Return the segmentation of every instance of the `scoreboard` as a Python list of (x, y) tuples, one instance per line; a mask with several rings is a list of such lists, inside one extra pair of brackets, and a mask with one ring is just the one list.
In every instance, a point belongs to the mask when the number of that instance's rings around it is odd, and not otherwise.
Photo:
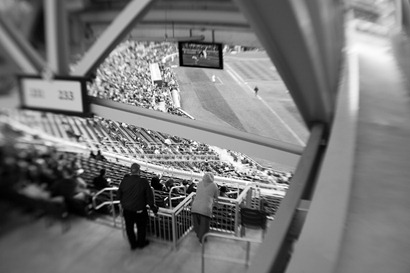
[(191, 67), (207, 68), (216, 69), (223, 69), (223, 50), (222, 43), (194, 42), (196, 41), (178, 41), (179, 63), (180, 66)]
[(58, 77), (50, 80), (46, 80), (38, 76), (18, 76), (21, 108), (45, 111), (76, 115), (87, 115), (89, 111), (89, 104), (87, 100), (86, 79), (79, 77)]

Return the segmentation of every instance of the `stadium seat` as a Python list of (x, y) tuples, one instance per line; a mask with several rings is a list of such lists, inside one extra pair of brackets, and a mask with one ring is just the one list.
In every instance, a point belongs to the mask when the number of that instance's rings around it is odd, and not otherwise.
[(240, 220), (241, 232), (241, 237), (244, 237), (246, 232), (246, 228), (254, 229), (258, 229), (262, 230), (262, 237), (263, 239), (267, 226), (267, 216), (265, 212), (260, 210), (253, 209), (247, 208), (241, 208), (240, 210), (241, 222)]

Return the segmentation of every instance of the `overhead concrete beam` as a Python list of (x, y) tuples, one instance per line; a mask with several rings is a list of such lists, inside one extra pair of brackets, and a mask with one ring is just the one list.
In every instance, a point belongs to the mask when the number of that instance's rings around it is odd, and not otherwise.
[(288, 169), (294, 169), (298, 163), (304, 147), (248, 133), (242, 132), (237, 130), (225, 128), (201, 121), (181, 117), (177, 117), (169, 114), (124, 104), (112, 101), (90, 97), (91, 101), (90, 109), (92, 113), (105, 118), (130, 124), (156, 131), (160, 131), (168, 134), (198, 141), (204, 143), (244, 153), (246, 155), (268, 160), (284, 166)]
[(46, 39), (47, 59), (49, 67), (55, 74), (62, 75), (69, 75), (69, 53), (68, 36), (67, 17), (65, 5), (65, 0), (44, 0)]
[(134, 0), (127, 5), (116, 17), (106, 30), (92, 46), (75, 68), (71, 74), (74, 76), (86, 76), (101, 63), (112, 50), (129, 32), (134, 26), (146, 13), (155, 1), (156, 0)]
[[(341, 49), (343, 32), (337, 30), (344, 27), (336, 24), (337, 17), (329, 16), (323, 12), (336, 7), (337, 3), (332, 1), (333, 5), (327, 5), (324, 10), (319, 10), (319, 5), (314, 5), (309, 1), (290, 0), (286, 1), (274, 1), (256, 0), (252, 1), (242, 0), (235, 0), (247, 19), (278, 70), (309, 129), (318, 122), (328, 125), (332, 122), (334, 111), (337, 77), (331, 77), (332, 85), (328, 78), (328, 71), (333, 74), (339, 70), (340, 62), (334, 61), (340, 59), (341, 51), (335, 52), (321, 52), (320, 49), (328, 47), (324, 42), (332, 39), (338, 44), (332, 44), (336, 48)], [(325, 24), (324, 29), (320, 30), (314, 28), (319, 24)], [(318, 20), (312, 15), (320, 15)]]
[(35, 50), (17, 29), (11, 24), (3, 17), (0, 17), (0, 42), (3, 47), (20, 68), (24, 73), (31, 74), (39, 74), (42, 69), (47, 66), (46, 62)]
[[(198, 39), (207, 42), (216, 42), (228, 45), (239, 45), (258, 48), (261, 48), (260, 41), (253, 31), (249, 29), (243, 29), (227, 28), (229, 29), (215, 28), (205, 30), (198, 28), (189, 28), (193, 26), (188, 25), (178, 26), (173, 29), (168, 26), (166, 29), (164, 25), (142, 25), (140, 24), (131, 30), (127, 37), (139, 41), (165, 41), (165, 33), (170, 38), (178, 38), (183, 39), (185, 36), (189, 41), (189, 37), (202, 37)], [(96, 24), (90, 26), (94, 35), (97, 37), (103, 33), (107, 26), (104, 24)], [(214, 33), (214, 40), (212, 40), (212, 30)]]
[[(162, 23), (172, 23), (175, 25), (181, 24), (200, 25), (207, 25), (232, 27), (249, 28), (247, 20), (241, 12), (235, 11), (211, 10), (150, 10), (139, 22), (143, 24)], [(112, 11), (95, 11), (85, 12), (79, 15), (79, 16), (84, 23), (105, 23), (112, 22), (120, 12), (114, 10)]]

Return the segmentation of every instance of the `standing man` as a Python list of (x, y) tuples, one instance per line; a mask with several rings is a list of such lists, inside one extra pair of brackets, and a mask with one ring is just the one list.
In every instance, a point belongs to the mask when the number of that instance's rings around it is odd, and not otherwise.
[[(148, 221), (148, 215), (147, 206), (148, 204), (156, 215), (159, 209), (155, 206), (153, 193), (151, 188), (147, 179), (140, 177), (140, 165), (134, 162), (131, 166), (131, 175), (123, 178), (118, 190), (118, 197), (122, 206), (126, 229), (127, 236), (132, 250), (139, 248), (143, 248), (149, 244), (149, 242), (146, 238), (146, 228)], [(135, 224), (137, 227), (137, 238), (134, 230)]]
[(256, 97), (258, 93), (258, 89), (259, 90), (257, 86), (256, 85), (254, 89), (255, 95)]

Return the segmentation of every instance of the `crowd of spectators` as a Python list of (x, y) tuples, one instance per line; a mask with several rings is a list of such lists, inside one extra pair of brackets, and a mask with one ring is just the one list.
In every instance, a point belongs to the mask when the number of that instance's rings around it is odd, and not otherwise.
[(51, 201), (61, 200), (66, 207), (68, 211), (83, 215), (88, 215), (91, 202), (91, 196), (86, 184), (81, 175), (84, 171), (78, 159), (74, 157), (70, 158), (66, 154), (57, 152), (56, 147), (36, 144), (21, 144), (15, 145), (8, 144), (0, 146), (0, 157), (3, 159), (0, 163), (0, 173), (2, 192), (4, 194), (17, 194), (34, 200)]
[[(112, 178), (112, 172), (120, 168), (110, 166), (114, 164), (96, 156), (103, 156), (99, 150), (96, 155), (92, 151), (89, 156), (80, 157), (76, 154), (59, 151), (56, 147), (39, 143), (33, 144), (26, 142), (15, 145), (0, 144), (0, 158), (4, 159), (0, 164), (1, 185), (3, 190), (8, 188), (22, 195), (38, 200), (61, 200), (71, 212), (83, 215), (89, 215), (92, 206), (90, 190), (98, 190), (111, 186), (118, 186), (118, 183), (112, 183), (106, 176), (107, 171)], [(150, 180), (155, 193), (157, 205), (168, 208), (177, 206), (187, 195), (197, 190), (197, 181), (185, 180), (172, 176), (144, 173)], [(225, 184), (217, 185), (222, 197), (235, 198)], [(212, 167), (212, 162), (202, 162), (203, 171), (207, 172)], [(130, 175), (122, 173), (115, 174), (125, 176)], [(184, 188), (173, 188), (176, 186), (184, 186)], [(89, 169), (92, 164), (95, 170)], [(95, 169), (98, 165), (99, 169)]]
[[(179, 90), (175, 75), (171, 69), (166, 57), (174, 54), (178, 51), (175, 43), (164, 42), (160, 43), (148, 42), (125, 41), (115, 48), (102, 64), (97, 68), (94, 79), (88, 87), (88, 95), (111, 100), (118, 102), (134, 105), (152, 110), (165, 111), (169, 113), (184, 116), (183, 112), (178, 111), (174, 104), (171, 92), (173, 90)], [(150, 64), (157, 63), (161, 72), (162, 84), (154, 84), (151, 78)], [(165, 108), (160, 106), (165, 104)]]
[[(139, 158), (144, 161), (148, 161), (152, 164), (162, 166), (166, 169), (192, 171), (198, 173), (208, 171), (213, 173), (218, 176), (241, 179), (248, 181), (263, 182), (270, 184), (289, 184), (291, 177), (290, 173), (277, 172), (271, 169), (265, 168), (252, 159), (240, 153), (228, 150), (226, 152), (230, 159), (229, 162), (226, 157), (222, 158), (219, 149), (209, 146), (209, 145), (180, 137), (157, 132), (134, 126), (116, 122), (99, 117), (88, 118), (83, 121), (80, 118), (75, 120), (79, 126), (88, 127), (84, 132), (89, 129), (98, 137), (98, 143), (95, 147), (89, 146), (90, 149), (101, 149), (96, 155), (90, 154), (91, 157), (97, 157), (102, 160), (105, 160), (100, 151), (110, 151), (119, 152), (118, 149), (121, 149), (122, 155), (130, 155), (134, 158)], [(64, 124), (68, 129), (73, 130), (73, 126), (74, 122), (67, 122), (67, 117)], [(82, 137), (85, 141), (89, 138), (91, 134), (83, 134)], [(115, 150), (106, 148), (108, 146), (116, 146)], [(44, 122), (35, 122), (39, 124), (44, 124)], [(96, 141), (91, 138), (90, 141)], [(32, 121), (31, 117), (28, 121)], [(79, 132), (78, 127), (76, 132)]]
[(217, 153), (211, 149), (209, 145), (203, 143), (199, 143), (193, 140), (191, 140), (183, 138), (176, 136), (170, 136), (169, 138), (176, 144), (175, 148), (180, 152), (183, 154), (207, 155), (217, 155)]

